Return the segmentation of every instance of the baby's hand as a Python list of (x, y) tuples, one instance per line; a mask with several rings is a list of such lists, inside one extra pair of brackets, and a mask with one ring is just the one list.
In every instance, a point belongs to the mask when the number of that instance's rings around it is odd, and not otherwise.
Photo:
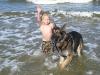
[(42, 10), (41, 6), (39, 5), (37, 5), (37, 11), (39, 14)]

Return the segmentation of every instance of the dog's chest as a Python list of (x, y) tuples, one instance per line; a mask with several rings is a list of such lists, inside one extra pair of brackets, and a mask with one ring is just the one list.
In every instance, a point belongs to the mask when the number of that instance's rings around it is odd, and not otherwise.
[(61, 53), (62, 56), (68, 56), (68, 51), (67, 50), (63, 50)]

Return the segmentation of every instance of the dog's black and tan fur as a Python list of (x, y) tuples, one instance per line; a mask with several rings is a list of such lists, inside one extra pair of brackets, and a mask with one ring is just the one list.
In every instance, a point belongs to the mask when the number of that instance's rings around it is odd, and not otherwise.
[(65, 24), (62, 28), (55, 26), (53, 30), (53, 34), (52, 39), (54, 42), (54, 49), (55, 47), (57, 51), (58, 49), (58, 53), (59, 51), (63, 52), (64, 50), (64, 56), (63, 53), (60, 57), (59, 65), (61, 69), (64, 69), (65, 65), (66, 66), (71, 62), (74, 55), (74, 54), (78, 54), (78, 56), (81, 56), (82, 53), (83, 43), (82, 35), (79, 33), (75, 31), (74, 31), (67, 33), (66, 32), (64, 29), (65, 28)]

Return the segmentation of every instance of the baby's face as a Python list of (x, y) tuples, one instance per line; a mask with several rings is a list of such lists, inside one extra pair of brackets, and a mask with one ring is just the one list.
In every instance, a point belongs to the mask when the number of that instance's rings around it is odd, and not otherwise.
[(48, 15), (45, 15), (43, 18), (42, 22), (47, 25), (50, 23), (50, 19)]

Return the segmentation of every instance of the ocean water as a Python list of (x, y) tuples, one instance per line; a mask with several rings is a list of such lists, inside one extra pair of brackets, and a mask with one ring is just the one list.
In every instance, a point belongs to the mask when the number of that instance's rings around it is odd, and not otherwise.
[(65, 29), (67, 33), (74, 30), (82, 34), (85, 46), (83, 50), (83, 57), (81, 58), (77, 58), (76, 56), (68, 67), (66, 67), (64, 71), (60, 71), (58, 65), (58, 59), (59, 59), (57, 54), (53, 54), (46, 56), (41, 52), (41, 44), (42, 42), (41, 37), (42, 39), (41, 33), (39, 29), (38, 23), (36, 21), (36, 15), (35, 17), (36, 9), (36, 4), (34, 4), (35, 0), (29, 2), (29, 0), (0, 0), (0, 75), (68, 75), (99, 75), (100, 73), (100, 1), (93, 1), (85, 2), (84, 0), (80, 2), (73, 2), (70, 0), (70, 1), (66, 3), (66, 2), (56, 1), (56, 3), (48, 4), (49, 3), (41, 4), (41, 5), (44, 10), (50, 12), (50, 14), (55, 23), (59, 26), (62, 26), (65, 22), (67, 25)]

